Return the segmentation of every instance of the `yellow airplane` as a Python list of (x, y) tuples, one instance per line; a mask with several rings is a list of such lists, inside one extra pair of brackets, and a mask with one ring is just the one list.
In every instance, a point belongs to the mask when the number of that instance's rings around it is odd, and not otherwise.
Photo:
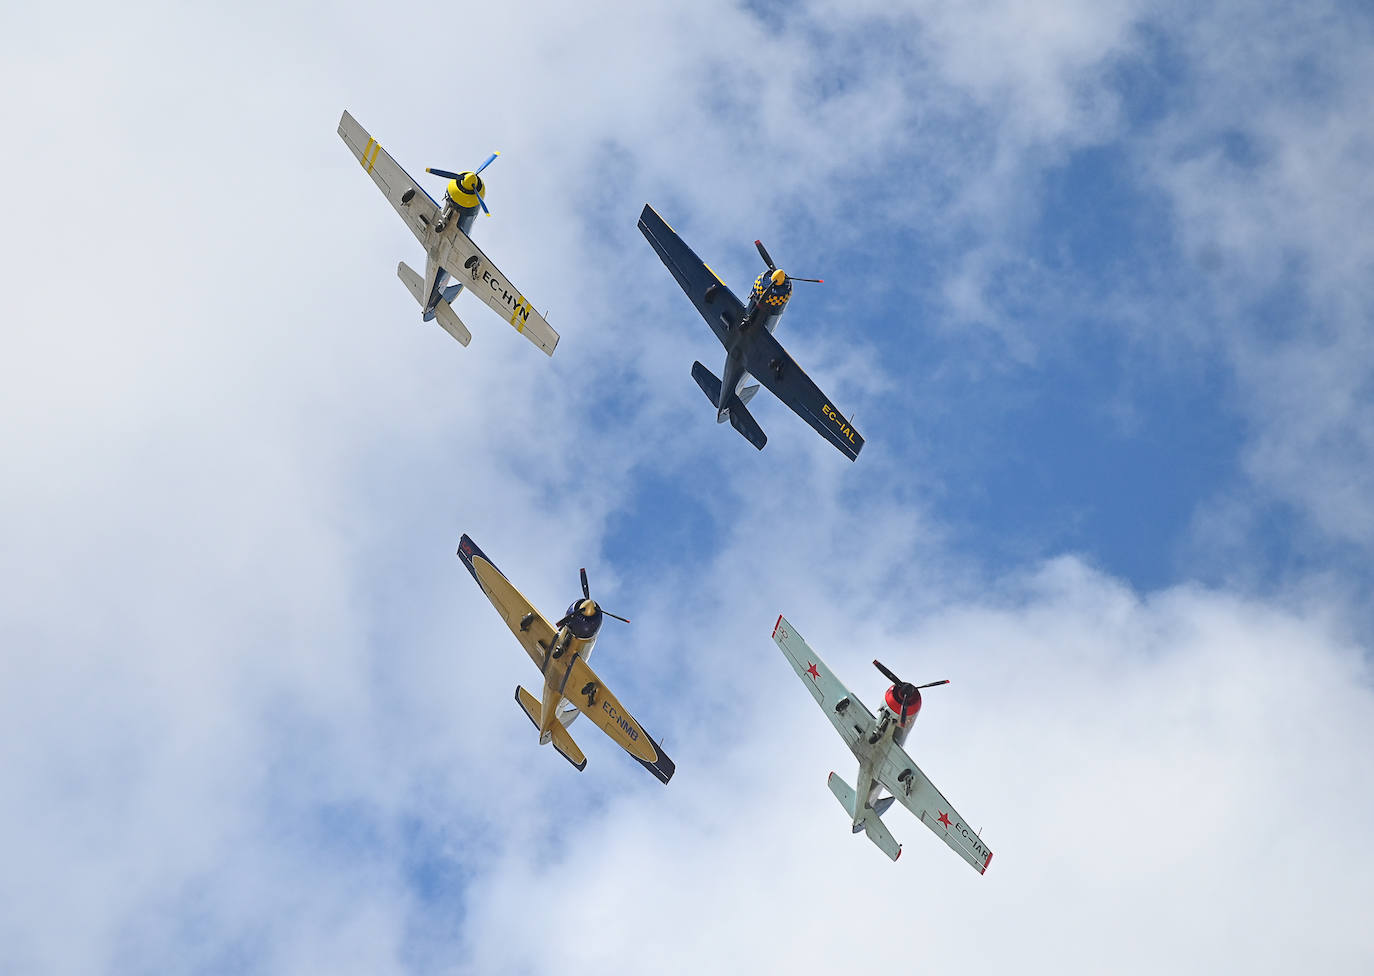
[(525, 598), (465, 533), (457, 554), (542, 673), (544, 679), (542, 700), (517, 685), (515, 699), (538, 730), (540, 745), (550, 744), (578, 770), (585, 770), (587, 760), (567, 729), (580, 713), (585, 715), (665, 785), (675, 772), (675, 764), (620, 703), (586, 663), (606, 615), (628, 623), (627, 619), (605, 611), (590, 597), (586, 569), (581, 570), (582, 599), (574, 601), (556, 625), (551, 625)]

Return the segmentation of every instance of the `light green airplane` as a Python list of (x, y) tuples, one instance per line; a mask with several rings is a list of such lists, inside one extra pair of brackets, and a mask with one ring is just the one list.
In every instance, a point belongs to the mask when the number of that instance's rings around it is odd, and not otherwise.
[(828, 786), (852, 819), (854, 834), (863, 831), (871, 841), (894, 861), (900, 856), (901, 848), (880, 818), (895, 800), (906, 808), (981, 874), (985, 872), (993, 853), (901, 748), (921, 708), (920, 689), (949, 683), (944, 680), (917, 686), (903, 681), (878, 661), (872, 663), (892, 682), (877, 718), (842, 684), (783, 616), (779, 616), (772, 637), (859, 762), (858, 793), (831, 771)]

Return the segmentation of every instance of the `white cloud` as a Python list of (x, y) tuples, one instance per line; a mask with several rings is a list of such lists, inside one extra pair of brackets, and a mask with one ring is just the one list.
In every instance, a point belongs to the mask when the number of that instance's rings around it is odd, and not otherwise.
[[(1294, 887), (1336, 924), (1368, 902), (1364, 758), (1370, 705), (1355, 651), (1332, 633), (1340, 605), (1317, 594), (1294, 610), (1181, 587), (1145, 600), (1068, 559), (978, 597), (987, 582), (948, 551), (904, 458), (875, 443), (850, 467), (777, 405), (759, 407), (773, 440), (762, 459), (703, 417), (686, 365), (712, 346), (631, 224), (644, 198), (662, 202), (694, 245), (737, 275), (753, 266), (752, 234), (807, 260), (794, 209), (819, 225), (848, 214), (832, 247), (861, 238), (868, 217), (843, 190), (853, 180), (902, 200), (909, 183), (882, 175), (892, 153), (933, 163), (913, 206), (949, 208), (951, 240), (1018, 203), (1026, 172), (1111, 128), (1113, 101), (1082, 89), (1107, 57), (1131, 46), (1129, 10), (1095, 6), (1035, 20), (989, 8), (984, 32), (934, 8), (875, 22), (928, 58), (907, 63), (864, 57), (874, 23), (822, 37), (812, 21), (778, 34), (726, 3), (684, 10), (548, 5), (466, 21), (451, 10), (193, 14), (168, 10), (77, 11), (4, 32), (14, 154), (6, 158), (10, 327), (0, 386), (0, 441), (9, 474), (0, 511), (0, 742), (6, 790), (0, 801), (0, 968), (39, 972), (199, 969), (391, 971), (452, 967), (502, 971), (554, 959), (637, 958), (647, 945), (680, 945), (672, 966), (850, 959), (875, 918), (911, 935), (917, 959), (1003, 969), (1013, 952), (1092, 970), (1126, 945), (1140, 968), (1235, 961), (1276, 969), (1296, 952), (1354, 971), (1363, 949), (1279, 908)], [(782, 609), (855, 687), (876, 698), (866, 659), (954, 674), (912, 739), (927, 770), (986, 831), (1000, 857), (980, 880), (909, 822), (892, 824), (909, 851), (895, 867), (847, 833), (822, 778), (845, 758), (766, 640)], [(415, 250), (331, 131), (345, 105), (408, 167), (462, 164), (502, 148), (479, 240), (550, 312), (565, 341), (549, 363), (469, 302), (474, 341), (467, 351), (418, 321), (391, 269)], [(579, 725), (592, 765), (580, 778), (534, 742), (508, 691), (532, 674), (452, 554), (466, 529), (546, 612), (559, 610), (584, 562), (609, 592), (633, 594), (635, 626), (607, 636), (595, 664), (679, 762), (666, 790)], [(738, 503), (738, 537), (710, 534), (714, 563), (671, 562), (652, 580), (597, 566), (607, 529), (636, 490), (636, 465), (675, 476), (721, 520)], [(848, 393), (861, 414), (895, 382), (863, 342), (843, 361), (803, 323), (789, 339), (814, 375)], [(459, 878), (433, 905), (417, 894), (413, 861)], [(1311, 796), (1341, 843), (1340, 857), (1293, 806)], [(1281, 944), (1238, 949), (1234, 933), (1259, 920)], [(1158, 800), (1193, 803), (1208, 819), (1178, 827)], [(911, 148), (963, 111), (964, 126), (924, 155)], [(1065, 798), (1093, 843), (1063, 845)], [(526, 912), (554, 900), (568, 912), (538, 929)], [(628, 416), (612, 417), (594, 398), (624, 390)], [(1214, 942), (1193, 920), (1204, 911), (1234, 937)]]

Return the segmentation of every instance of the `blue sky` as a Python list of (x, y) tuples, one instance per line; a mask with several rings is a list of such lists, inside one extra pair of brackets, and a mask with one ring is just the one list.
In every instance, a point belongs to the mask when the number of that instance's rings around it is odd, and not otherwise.
[[(7, 355), (0, 359), (0, 539), (0, 970), (20, 972), (541, 972), (838, 969), (873, 932), (905, 932), (927, 967), (976, 972), (1366, 972), (1374, 872), (1370, 588), (1374, 479), (1371, 15), (1357, 3), (1170, 5), (1137, 2), (638, 5), (608, 2), (481, 9), (131, 8), (0, 14), (11, 153), (6, 160)], [(823, 780), (852, 764), (767, 637), (780, 611), (870, 705), (884, 692), (873, 657), (918, 680), (936, 680), (909, 750), (997, 853), (979, 878), (908, 817), (889, 820), (905, 854), (895, 866), (850, 833)], [(738, 292), (759, 272), (756, 237), (789, 272), (827, 279), (798, 289), (776, 335), (868, 439), (852, 465), (765, 393), (750, 406), (770, 441), (761, 454), (715, 418), (689, 374), (694, 358), (718, 372), (722, 351), (634, 225), (649, 201)], [(346, 107), (410, 170), (467, 167), (499, 148), (475, 238), (563, 335), (549, 361), (469, 297), (457, 303), (475, 338), (466, 350), (420, 319), (393, 270), (420, 252), (333, 132)], [(546, 615), (566, 607), (586, 565), (597, 597), (633, 624), (607, 624), (592, 664), (678, 763), (665, 789), (590, 728), (573, 727), (590, 763), (581, 775), (536, 742), (510, 691), (538, 677), (453, 554), (466, 530)]]

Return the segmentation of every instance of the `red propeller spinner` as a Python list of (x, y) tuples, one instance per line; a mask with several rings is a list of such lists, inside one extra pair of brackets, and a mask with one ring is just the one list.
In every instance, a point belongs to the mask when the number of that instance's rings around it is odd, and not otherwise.
[(897, 717), (899, 724), (905, 726), (917, 716), (921, 707), (921, 698), (920, 689), (927, 688), (950, 683), (948, 679), (927, 683), (919, 686), (904, 681), (875, 658), (873, 665), (893, 683), (886, 693), (885, 702), (889, 710)]

